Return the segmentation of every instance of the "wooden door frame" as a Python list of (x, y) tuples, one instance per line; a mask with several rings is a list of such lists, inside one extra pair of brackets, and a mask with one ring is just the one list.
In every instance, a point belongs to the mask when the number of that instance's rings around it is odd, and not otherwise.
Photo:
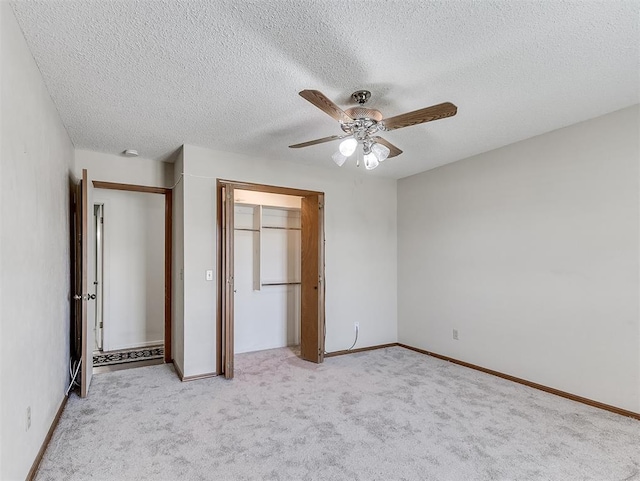
[(220, 318), (219, 361), (217, 365), (221, 366), (218, 374), (223, 374), (226, 379), (233, 379), (235, 350), (234, 341), (234, 294), (235, 290), (233, 282), (234, 272), (234, 237), (235, 231), (228, 230), (228, 225), (234, 225), (234, 217), (235, 201), (229, 202), (228, 199), (234, 199), (235, 190), (232, 184), (223, 183), (218, 200), (221, 206), (221, 220), (222, 230), (219, 248), (221, 256), (219, 262), (221, 268), (218, 275), (220, 282), (220, 295), (219, 302), (221, 314)]
[[(216, 241), (217, 261), (216, 265), (217, 273), (217, 315), (216, 338), (216, 362), (217, 374), (220, 375), (224, 373), (222, 362), (222, 340), (223, 306), (222, 297), (225, 293), (224, 290), (222, 262), (223, 230), (223, 206), (221, 202), (223, 187), (230, 186), (234, 191), (237, 189), (303, 197), (318, 196), (324, 203), (324, 196), (323, 192), (253, 183), (220, 179), (217, 179), (216, 190), (217, 211), (216, 216), (217, 226)], [(318, 257), (322, 265), (321, 282), (318, 292), (321, 314), (318, 318), (318, 332), (323, 334), (318, 337), (321, 347), (317, 362), (323, 362), (324, 358), (325, 303), (324, 278), (324, 205), (319, 216), (322, 233), (318, 248)]]
[(165, 284), (164, 335), (164, 361), (168, 363), (172, 362), (172, 285), (172, 188), (153, 187), (131, 184), (116, 183), (94, 180), (93, 183), (94, 188), (134, 192), (160, 194), (165, 196), (165, 260), (164, 258), (165, 270), (164, 276)]

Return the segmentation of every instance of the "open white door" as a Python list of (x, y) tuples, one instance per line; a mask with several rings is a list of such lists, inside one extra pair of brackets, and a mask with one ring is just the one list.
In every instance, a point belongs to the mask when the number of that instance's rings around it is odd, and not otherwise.
[(93, 365), (93, 355), (95, 339), (93, 326), (90, 326), (88, 322), (88, 301), (95, 299), (95, 293), (89, 292), (88, 279), (88, 217), (89, 195), (90, 186), (88, 180), (87, 170), (83, 168), (80, 189), (80, 197), (78, 217), (79, 229), (80, 236), (79, 243), (79, 259), (76, 260), (81, 264), (80, 283), (81, 290), (74, 295), (75, 302), (80, 304), (82, 345), (81, 356), (81, 370), (80, 387), (81, 397), (87, 397), (92, 375)]

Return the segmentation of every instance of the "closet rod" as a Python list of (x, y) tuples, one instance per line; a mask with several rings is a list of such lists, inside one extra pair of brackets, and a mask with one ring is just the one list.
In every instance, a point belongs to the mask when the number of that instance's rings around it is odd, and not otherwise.
[(263, 283), (260, 285), (265, 286), (270, 286), (289, 285), (301, 285), (301, 282), (284, 282), (280, 283)]
[(291, 230), (301, 230), (301, 228), (295, 227), (288, 227), (270, 226), (262, 226), (263, 229), (272, 229)]
[(259, 232), (259, 229), (240, 228), (234, 228), (234, 230), (244, 231)]

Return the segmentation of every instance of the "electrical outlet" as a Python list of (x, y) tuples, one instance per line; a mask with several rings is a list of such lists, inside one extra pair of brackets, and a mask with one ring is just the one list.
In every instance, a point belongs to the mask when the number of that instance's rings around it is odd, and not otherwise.
[(355, 322), (354, 325), (355, 330), (358, 331), (359, 331), (359, 322)]
[(26, 429), (27, 431), (30, 429), (31, 423), (31, 408), (32, 407), (28, 406), (26, 412)]
[(457, 329), (453, 329), (453, 339), (455, 340), (459, 340), (459, 334)]

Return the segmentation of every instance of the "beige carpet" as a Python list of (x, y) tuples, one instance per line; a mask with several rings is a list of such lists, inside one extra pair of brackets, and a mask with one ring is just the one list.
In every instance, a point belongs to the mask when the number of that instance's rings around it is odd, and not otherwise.
[(89, 399), (81, 400), (72, 394), (36, 477), (40, 480), (405, 480), (594, 480), (605, 481), (640, 480), (640, 422), (622, 417), (398, 347), (326, 359), (321, 366), (299, 360), (288, 348), (238, 355), (236, 359), (237, 378), (232, 381), (216, 378), (180, 383), (169, 364), (95, 375)]

